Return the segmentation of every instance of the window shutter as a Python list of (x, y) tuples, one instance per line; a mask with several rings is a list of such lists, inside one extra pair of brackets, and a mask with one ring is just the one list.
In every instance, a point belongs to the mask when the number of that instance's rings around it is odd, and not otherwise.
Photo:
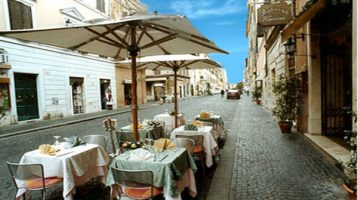
[(27, 6), (20, 2), (13, 0), (9, 0), (8, 2), (10, 22), (11, 28), (13, 30), (29, 28), (33, 28), (32, 20), (32, 16), (31, 7), (29, 6)]
[(29, 6), (23, 5), (23, 27), (24, 29), (28, 29), (33, 28), (32, 19), (32, 14), (31, 7)]

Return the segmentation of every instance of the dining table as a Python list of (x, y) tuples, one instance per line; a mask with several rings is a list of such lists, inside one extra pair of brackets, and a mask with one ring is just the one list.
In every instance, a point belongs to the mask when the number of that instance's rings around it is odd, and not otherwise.
[(224, 122), (221, 115), (213, 114), (210, 115), (210, 117), (200, 117), (200, 114), (195, 117), (195, 120), (204, 121), (210, 122), (213, 123), (213, 127), (216, 132), (218, 137), (224, 137)]
[[(73, 147), (68, 147), (64, 148), (63, 146), (59, 147), (59, 151), (51, 155), (42, 153), (38, 149), (27, 152), (20, 158), (20, 163), (38, 163), (43, 165), (45, 178), (48, 177), (54, 177), (63, 178), (63, 198), (66, 200), (73, 200), (73, 195), (75, 192), (75, 186), (83, 184), (92, 178), (99, 178), (104, 183), (106, 174), (108, 173), (109, 156), (101, 146), (94, 144), (83, 144)], [(17, 197), (20, 197), (26, 190), (18, 190)]]
[(155, 187), (163, 188), (165, 200), (181, 200), (181, 196), (180, 193), (186, 188), (188, 188), (189, 194), (194, 198), (197, 194), (194, 172), (195, 173), (197, 169), (195, 162), (185, 148), (176, 148), (174, 149), (168, 149), (159, 152), (152, 150), (147, 150), (154, 155), (152, 160), (143, 160), (133, 159), (135, 150), (126, 151), (126, 152), (114, 158), (110, 166), (109, 172), (106, 179), (106, 185), (111, 187), (111, 199), (118, 196), (117, 190), (113, 187), (118, 187), (115, 183), (113, 175), (111, 172), (111, 167), (127, 170), (138, 170), (153, 171), (153, 183)]
[(207, 167), (211, 167), (213, 164), (213, 158), (217, 153), (218, 149), (218, 145), (214, 138), (213, 133), (213, 127), (209, 126), (203, 126), (196, 128), (199, 130), (185, 130), (185, 125), (183, 125), (173, 130), (173, 131), (170, 137), (171, 139), (175, 139), (176, 135), (203, 135), (204, 140), (203, 142), (203, 146), (205, 154), (205, 163)]
[[(163, 137), (163, 131), (164, 128), (159, 126), (155, 127), (156, 126), (151, 126), (147, 125), (149, 126), (142, 126), (138, 128), (139, 138), (139, 140), (143, 141), (147, 138), (156, 139)], [(131, 134), (132, 136), (133, 130), (133, 129), (131, 125), (121, 127), (118, 131), (121, 132), (126, 132)]]
[[(169, 113), (162, 113), (154, 116), (153, 119), (157, 121), (163, 121), (165, 124), (165, 128), (164, 126), (165, 133), (169, 133), (174, 129), (175, 119), (174, 115), (170, 115)], [(184, 125), (185, 123), (185, 121), (184, 114), (180, 113), (178, 115), (178, 125)]]

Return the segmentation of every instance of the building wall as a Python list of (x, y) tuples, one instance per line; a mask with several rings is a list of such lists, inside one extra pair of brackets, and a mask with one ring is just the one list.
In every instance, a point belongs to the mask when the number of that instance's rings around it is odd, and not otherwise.
[[(353, 35), (352, 42), (353, 43), (352, 48), (352, 55), (353, 60), (352, 69), (352, 103), (353, 101), (352, 109), (354, 113), (357, 113), (357, 59), (358, 55), (357, 46), (358, 44), (357, 35), (355, 32), (351, 35)], [(352, 26), (352, 30), (357, 30), (357, 13), (358, 5), (357, 1), (353, 1), (353, 15)], [(353, 130), (356, 131), (357, 131), (357, 122), (353, 117), (352, 122)]]
[[(34, 45), (26, 44), (9, 39), (4, 38), (0, 38), (0, 47), (4, 49), (8, 52), (9, 62), (11, 66), (8, 75), (10, 79), (10, 95), (12, 108), (6, 122), (0, 122), (0, 125), (17, 122), (17, 116), (14, 77), (14, 73), (22, 73), (37, 74), (37, 84), (39, 115), (39, 119), (60, 117), (65, 116), (73, 115), (72, 105), (71, 92), (69, 81), (69, 77), (80, 77), (84, 79), (84, 104), (85, 112), (93, 112), (101, 110), (101, 97), (99, 83), (101, 79), (109, 79), (111, 82), (111, 87), (115, 89), (114, 65), (107, 60), (96, 57), (91, 57), (65, 51)], [(113, 90), (113, 98), (116, 99), (116, 94)]]
[[(115, 71), (116, 81), (117, 85), (116, 83), (117, 102), (118, 106), (123, 106), (125, 105), (124, 86), (125, 80), (129, 80), (132, 81), (131, 69), (130, 68), (117, 65)], [(139, 104), (143, 104), (147, 102), (146, 97), (145, 73), (145, 70), (138, 70), (137, 73), (137, 103)]]

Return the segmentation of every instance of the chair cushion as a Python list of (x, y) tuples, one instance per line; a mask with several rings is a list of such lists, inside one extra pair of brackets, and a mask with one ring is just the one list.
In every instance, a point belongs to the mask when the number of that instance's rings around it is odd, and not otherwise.
[[(43, 187), (43, 183), (41, 178), (37, 179), (31, 180), (26, 180), (25, 183), (25, 187), (28, 189), (36, 189), (41, 188)], [(62, 178), (52, 177), (50, 178), (45, 178), (45, 185), (46, 189), (48, 187), (56, 184), (62, 182)]]
[[(146, 199), (151, 197), (151, 189), (149, 188), (134, 188), (126, 187), (124, 193), (126, 195), (132, 198), (139, 199)], [(153, 187), (153, 196), (156, 196), (162, 193), (162, 188), (159, 188)]]
[(203, 150), (202, 146), (195, 146), (194, 149), (194, 153), (201, 153)]

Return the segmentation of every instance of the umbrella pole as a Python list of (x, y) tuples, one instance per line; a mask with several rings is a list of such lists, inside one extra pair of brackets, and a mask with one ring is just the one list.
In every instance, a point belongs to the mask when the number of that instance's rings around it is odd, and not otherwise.
[(131, 29), (131, 46), (127, 47), (131, 57), (132, 67), (131, 65), (132, 79), (132, 83), (131, 87), (132, 95), (132, 102), (131, 102), (133, 127), (133, 136), (136, 141), (140, 140), (139, 139), (138, 128), (138, 118), (137, 111), (138, 113), (137, 98), (137, 78), (136, 59), (139, 52), (139, 49), (136, 43), (136, 26), (132, 26)]
[(178, 108), (177, 93), (177, 70), (179, 69), (175, 68), (173, 69), (174, 71), (174, 107), (175, 123), (175, 128), (179, 127), (178, 126)]

